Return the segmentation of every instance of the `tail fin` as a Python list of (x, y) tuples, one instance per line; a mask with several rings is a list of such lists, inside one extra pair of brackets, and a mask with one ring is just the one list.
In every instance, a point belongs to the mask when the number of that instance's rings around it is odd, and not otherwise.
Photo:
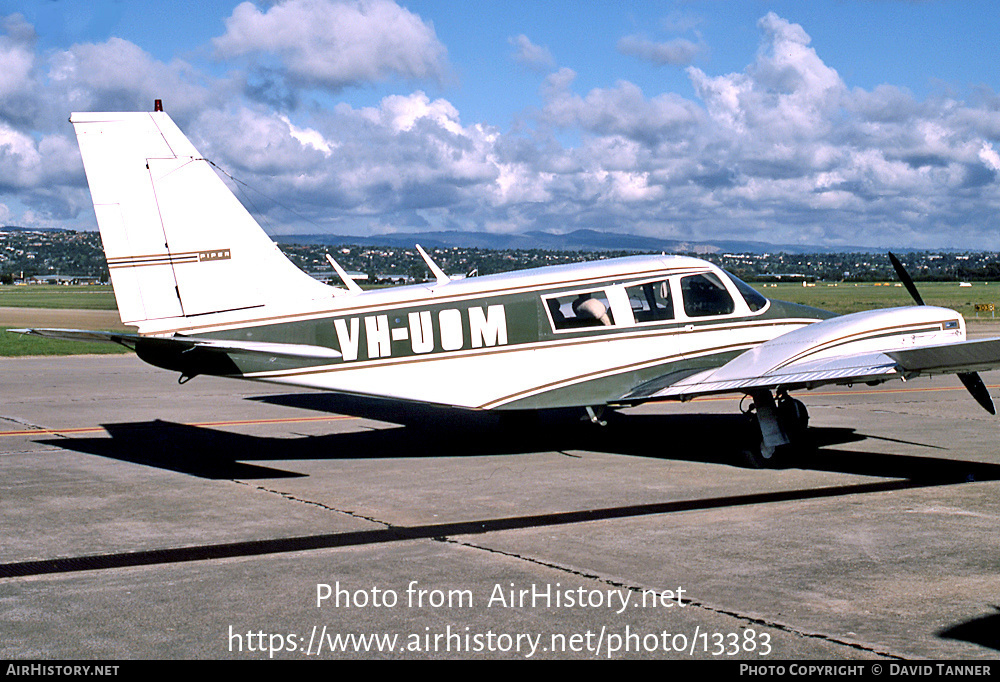
[(183, 317), (257, 307), (280, 301), (331, 297), (330, 289), (307, 275), (290, 263), (165, 112), (139, 113), (73, 113), (70, 120), (75, 126), (122, 322), (128, 324), (173, 317)]

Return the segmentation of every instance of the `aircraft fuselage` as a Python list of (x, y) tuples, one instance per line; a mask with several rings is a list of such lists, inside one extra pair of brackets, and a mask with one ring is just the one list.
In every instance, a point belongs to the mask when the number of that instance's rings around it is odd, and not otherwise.
[(272, 306), (192, 318), (189, 327), (154, 330), (147, 326), (142, 332), (242, 341), (307, 344), (338, 350), (341, 358), (309, 361), (298, 358), (233, 358), (232, 365), (197, 367), (198, 353), (159, 352), (154, 343), (136, 350), (149, 363), (192, 374), (207, 373), (323, 389), (483, 409), (521, 409), (607, 404), (641, 382), (672, 372), (719, 366), (755, 345), (830, 315), (812, 308), (767, 300), (705, 261), (679, 256), (643, 256), (552, 267), (430, 284), (375, 290), (314, 303), (313, 308), (279, 310)]

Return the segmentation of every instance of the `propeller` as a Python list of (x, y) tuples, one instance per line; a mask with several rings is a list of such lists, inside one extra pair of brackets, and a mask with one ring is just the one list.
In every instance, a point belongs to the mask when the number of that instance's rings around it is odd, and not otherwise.
[(974, 372), (956, 374), (963, 384), (978, 403), (988, 412), (992, 415), (996, 414), (995, 406), (987, 389), (978, 373)]
[(916, 288), (915, 284), (910, 276), (896, 256), (892, 253), (888, 252), (889, 259), (894, 268), (898, 278), (918, 305), (926, 305)]
[[(993, 416), (997, 413), (991, 397), (981, 378), (977, 372), (968, 372), (966, 373), (958, 373), (957, 376), (975, 400), (988, 412)], [(910, 276), (896, 256), (888, 251), (888, 256), (899, 279), (916, 303), (921, 306), (925, 304)]]

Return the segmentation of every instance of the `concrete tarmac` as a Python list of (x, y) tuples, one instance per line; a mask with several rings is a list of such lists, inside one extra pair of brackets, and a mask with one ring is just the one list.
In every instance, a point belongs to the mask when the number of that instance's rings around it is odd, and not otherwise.
[[(179, 386), (174, 375), (146, 366), (130, 355), (0, 360), (0, 659), (277, 658), (705, 659), (768, 662), (794, 660), (996, 659), (1000, 647), (1000, 453), (996, 444), (997, 420), (980, 409), (953, 378), (803, 392), (818, 451), (779, 470), (751, 470), (739, 464), (743, 424), (736, 399), (642, 406), (613, 415), (602, 429), (565, 413), (510, 420), (203, 377)], [(985, 374), (987, 386), (1000, 384), (1000, 374)]]

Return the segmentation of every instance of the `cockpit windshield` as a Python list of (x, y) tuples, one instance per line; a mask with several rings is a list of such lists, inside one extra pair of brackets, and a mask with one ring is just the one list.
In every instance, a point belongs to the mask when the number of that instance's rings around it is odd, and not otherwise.
[(726, 270), (726, 273), (742, 295), (750, 310), (754, 312), (761, 310), (767, 306), (768, 300), (749, 285), (731, 273)]

